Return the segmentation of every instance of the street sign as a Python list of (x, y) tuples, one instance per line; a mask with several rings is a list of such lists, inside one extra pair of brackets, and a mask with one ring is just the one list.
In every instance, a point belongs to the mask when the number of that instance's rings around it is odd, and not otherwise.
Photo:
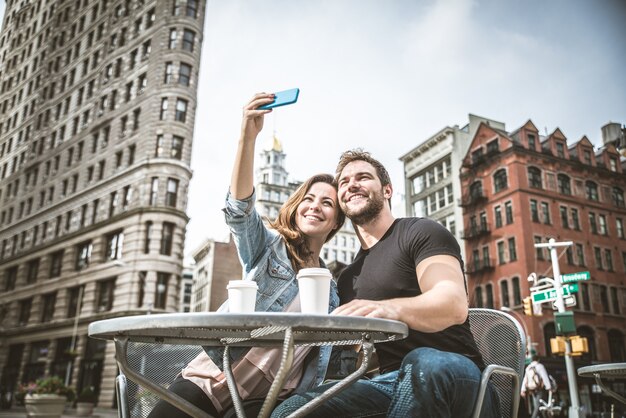
[(583, 272), (579, 272), (575, 273), (563, 274), (561, 276), (561, 283), (566, 283), (591, 280), (590, 279), (590, 272), (587, 271)]
[[(573, 295), (568, 295), (563, 298), (565, 308), (566, 307), (571, 307), (576, 306), (577, 302), (576, 297)], [(555, 302), (553, 302), (553, 308), (554, 310), (558, 310), (558, 307), (557, 307)]]
[[(544, 291), (533, 293), (531, 294), (533, 303), (538, 303), (549, 302), (553, 301), (557, 299), (557, 294), (556, 289), (552, 288)], [(577, 282), (572, 284), (566, 284), (561, 287), (563, 296), (567, 296), (573, 293), (578, 292), (578, 286)]]

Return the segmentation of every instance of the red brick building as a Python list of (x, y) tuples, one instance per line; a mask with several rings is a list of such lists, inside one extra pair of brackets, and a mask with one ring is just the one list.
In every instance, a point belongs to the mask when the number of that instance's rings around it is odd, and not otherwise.
[[(586, 136), (570, 146), (559, 128), (546, 137), (541, 136), (533, 123), (529, 121), (511, 134), (483, 123), (477, 130), (461, 168), (461, 181), (467, 275), (471, 306), (510, 310), (515, 317), (521, 320), (535, 348), (551, 373), (561, 381), (560, 388), (563, 394), (567, 393), (563, 358), (551, 354), (549, 339), (555, 335), (553, 311), (548, 304), (543, 304), (543, 316), (527, 317), (523, 314), (522, 299), (530, 294), (527, 278), (530, 273), (553, 277), (548, 250), (535, 249), (533, 244), (553, 238), (559, 241), (573, 241), (573, 247), (559, 249), (561, 274), (589, 270), (592, 280), (580, 283), (576, 305), (573, 309), (578, 334), (588, 338), (590, 352), (576, 359), (576, 367), (597, 362), (626, 362), (625, 336), (626, 332), (626, 208), (624, 195), (626, 180), (618, 151), (610, 144), (596, 151)], [(591, 393), (592, 381), (578, 380), (581, 404), (599, 411), (601, 399)], [(624, 384), (617, 383), (616, 389), (623, 392)]]

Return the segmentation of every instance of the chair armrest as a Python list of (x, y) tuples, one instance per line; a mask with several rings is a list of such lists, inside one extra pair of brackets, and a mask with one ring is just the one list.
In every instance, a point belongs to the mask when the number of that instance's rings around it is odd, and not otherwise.
[(510, 376), (513, 380), (512, 412), (512, 416), (516, 416), (519, 405), (520, 389), (520, 385), (519, 376), (515, 370), (511, 368), (493, 364), (486, 367), (482, 373), (480, 386), (474, 411), (473, 418), (479, 418), (489, 381), (493, 374), (501, 374)]

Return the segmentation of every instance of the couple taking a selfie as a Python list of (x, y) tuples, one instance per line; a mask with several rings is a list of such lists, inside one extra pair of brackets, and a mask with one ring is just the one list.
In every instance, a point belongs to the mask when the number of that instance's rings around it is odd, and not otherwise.
[[(459, 245), (452, 234), (437, 222), (423, 218), (394, 218), (391, 212), (392, 185), (386, 168), (368, 153), (358, 149), (346, 151), (340, 157), (334, 174), (317, 174), (305, 181), (282, 206), (277, 217), (266, 227), (255, 209), (254, 160), (256, 139), (263, 127), (264, 118), (282, 98), (277, 94), (258, 93), (245, 105), (230, 186), (223, 211), (236, 245), (245, 280), (255, 281), (258, 287), (256, 311), (279, 312), (300, 312), (300, 298), (296, 276), (301, 269), (325, 267), (320, 257), (321, 247), (337, 233), (346, 218), (353, 223), (361, 248), (354, 260), (331, 284), (328, 310), (331, 314), (390, 319), (405, 322), (410, 330), (406, 339), (376, 345), (380, 373), (372, 378), (359, 380), (312, 411), (311, 417), (470, 417), (476, 399), (484, 365), (471, 333), (468, 320), (468, 302)], [(168, 389), (214, 416), (222, 416), (232, 405), (226, 378), (221, 368), (223, 349), (207, 347), (204, 352), (186, 366)], [(297, 347), (294, 351), (294, 359), (279, 398), (282, 402), (272, 412), (272, 417), (285, 417), (336, 383), (324, 381), (332, 347)], [(238, 390), (244, 401), (265, 398), (280, 364), (281, 348), (251, 348), (231, 351), (231, 364)], [(188, 415), (161, 400), (150, 414), (149, 418), (176, 418)], [(480, 417), (500, 416), (496, 391), (489, 386)]]

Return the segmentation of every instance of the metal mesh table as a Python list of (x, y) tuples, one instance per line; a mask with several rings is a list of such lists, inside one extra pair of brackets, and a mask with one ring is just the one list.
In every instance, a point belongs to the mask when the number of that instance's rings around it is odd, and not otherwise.
[(147, 315), (116, 318), (94, 322), (89, 325), (88, 332), (89, 337), (115, 341), (117, 361), (121, 371), (134, 381), (152, 390), (162, 398), (194, 417), (209, 417), (209, 415), (187, 401), (152, 382), (129, 367), (127, 363), (127, 345), (129, 341), (146, 343), (215, 346), (225, 346), (223, 365), (234, 406), (238, 417), (245, 416), (230, 366), (229, 347), (246, 347), (283, 346), (280, 367), (259, 415), (266, 418), (270, 414), (292, 363), (294, 345), (314, 346), (363, 344), (364, 358), (360, 368), (336, 385), (295, 412), (292, 416), (303, 416), (362, 376), (366, 371), (374, 344), (406, 338), (408, 331), (407, 325), (398, 321), (360, 317), (327, 315), (313, 315), (297, 313), (275, 313), (259, 312), (251, 314), (211, 313), (190, 313)]
[(626, 404), (626, 398), (610, 389), (602, 382), (602, 378), (626, 378), (626, 363), (610, 363), (606, 364), (602, 364), (582, 367), (577, 370), (580, 377), (594, 377), (597, 383), (605, 393), (625, 404)]

